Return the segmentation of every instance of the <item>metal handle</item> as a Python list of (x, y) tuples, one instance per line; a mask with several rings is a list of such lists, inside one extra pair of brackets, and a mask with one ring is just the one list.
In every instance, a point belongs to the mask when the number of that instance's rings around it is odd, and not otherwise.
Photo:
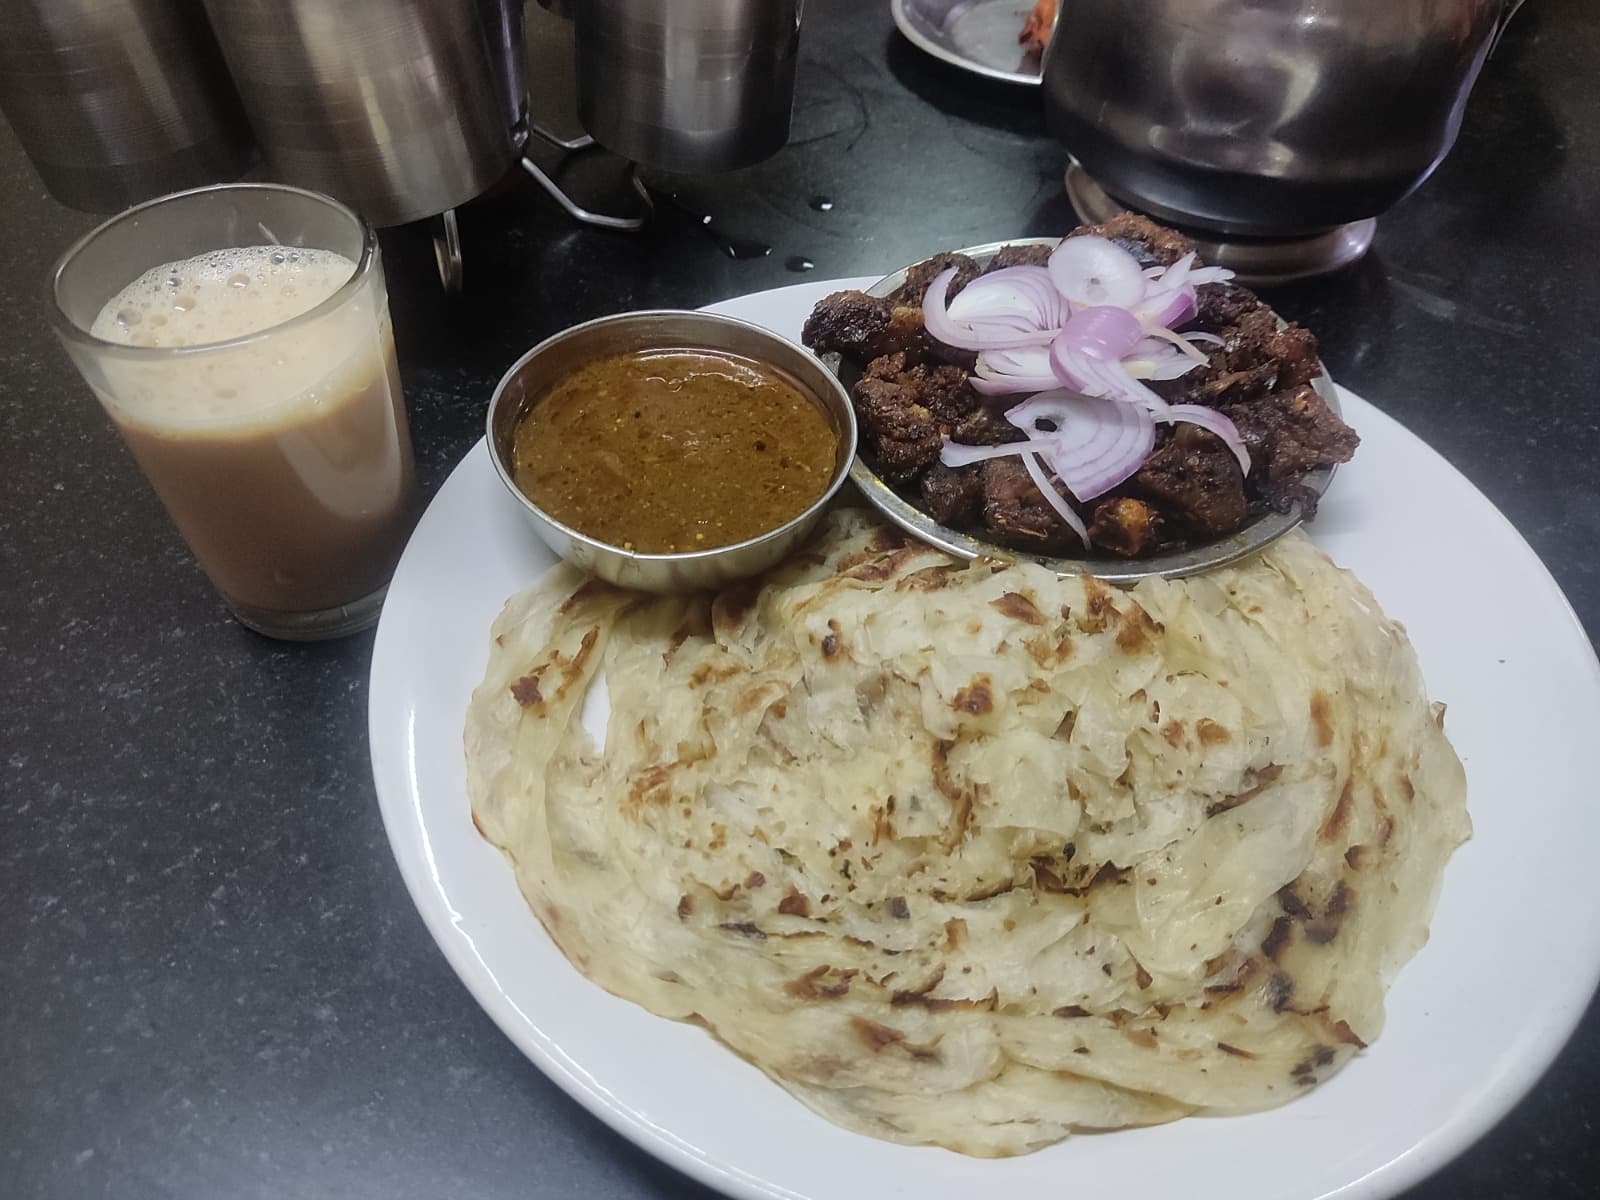
[(519, 161), (522, 167), (570, 216), (582, 223), (598, 227), (622, 231), (635, 231), (644, 227), (654, 210), (652, 198), (639, 179), (636, 165), (630, 168), (629, 179), (633, 188), (645, 203), (645, 213), (637, 217), (620, 217), (595, 212), (582, 207), (569, 197), (559, 184), (526, 156)]
[(433, 239), (437, 265), (444, 291), (449, 295), (458, 295), (462, 290), (464, 279), (464, 268), (457, 216), (455, 209), (447, 209), (440, 216), (442, 230), (435, 233)]
[(1503, 0), (1503, 10), (1496, 27), (1490, 38), (1490, 47), (1488, 53), (1492, 56), (1496, 51), (1509, 23), (1525, 2), (1525, 0)]

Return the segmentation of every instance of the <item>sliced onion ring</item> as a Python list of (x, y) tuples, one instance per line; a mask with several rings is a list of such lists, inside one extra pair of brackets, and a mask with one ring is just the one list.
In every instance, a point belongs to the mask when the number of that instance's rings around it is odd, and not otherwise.
[(1041, 466), (1038, 458), (1032, 453), (1026, 453), (1022, 455), (1023, 463), (1035, 485), (1046, 501), (1075, 533), (1086, 548), (1090, 545), (1087, 528), (1080, 517), (1057, 491)]
[(1032, 265), (1019, 265), (989, 272), (972, 279), (948, 305), (949, 313), (958, 320), (987, 319), (989, 314), (1009, 314), (1026, 321), (1034, 329), (1058, 328), (1066, 319), (1066, 305), (1046, 268)]
[(1122, 365), (1133, 379), (1169, 380), (1178, 378), (1194, 370), (1198, 364), (1170, 343), (1156, 337), (1145, 337), (1122, 361)]
[(1120, 361), (1089, 358), (1061, 345), (1058, 338), (1050, 347), (1051, 365), (1059, 381), (1068, 388), (1092, 397), (1108, 396), (1146, 409), (1159, 415), (1168, 410), (1168, 403), (1155, 392), (1132, 377)]
[(1144, 334), (1140, 319), (1127, 309), (1107, 304), (1079, 309), (1067, 319), (1053, 345), (1098, 359), (1121, 359), (1129, 353)]
[(1222, 345), (1222, 339), (1211, 333), (1180, 334), (1174, 330), (1198, 311), (1197, 287), (1232, 278), (1231, 271), (1196, 266), (1192, 252), (1167, 267), (1142, 269), (1132, 255), (1104, 238), (1067, 238), (1052, 252), (1047, 267), (1010, 267), (972, 280), (953, 301), (947, 297), (957, 269), (942, 271), (929, 285), (922, 304), (928, 334), (948, 345), (980, 352), (970, 385), (985, 396), (1035, 393), (1007, 411), (1005, 418), (1025, 435), (1025, 440), (1001, 445), (967, 446), (945, 440), (939, 459), (952, 469), (1016, 454), (1050, 506), (1087, 546), (1087, 527), (1066, 496), (1082, 504), (1106, 493), (1137, 472), (1155, 447), (1157, 421), (1194, 423), (1221, 438), (1248, 475), (1250, 456), (1233, 422), (1218, 410), (1195, 404), (1170, 405), (1139, 379), (1175, 379), (1209, 360), (1197, 343)]
[(1251, 469), (1250, 455), (1234, 423), (1222, 412), (1206, 406), (1194, 404), (1178, 404), (1169, 406), (1166, 414), (1159, 419), (1170, 421), (1181, 421), (1201, 427), (1218, 436), (1234, 454), (1244, 474), (1248, 475)]
[(940, 462), (946, 467), (957, 468), (992, 459), (1043, 449), (1048, 445), (1048, 438), (1033, 438), (1026, 441), (988, 445), (971, 445), (945, 440), (941, 449)]
[[(1049, 447), (1039, 452), (1068, 490), (1080, 501), (1090, 500), (1118, 485), (1136, 471), (1153, 449), (1155, 436), (1154, 421), (1142, 407), (1120, 403), (1115, 400), (1084, 396), (1063, 390), (1036, 397), (1006, 412), (1007, 420), (1035, 440), (1049, 440)], [(1044, 435), (1036, 428), (1039, 420), (1048, 420), (1057, 426), (1054, 434)]]
[[(1051, 303), (1059, 305), (1059, 295), (1048, 300), (1032, 282), (1019, 288), (1006, 284), (979, 289), (977, 296), (968, 297), (990, 275), (971, 282), (953, 302), (947, 302), (948, 289), (958, 270), (951, 267), (934, 278), (923, 298), (923, 321), (929, 334), (945, 345), (968, 350), (1005, 349), (1047, 344), (1054, 338), (1059, 320), (1051, 325)], [(960, 312), (951, 311), (960, 304)]]
[(1048, 347), (1038, 346), (1003, 350), (986, 350), (980, 353), (970, 380), (973, 389), (984, 395), (1010, 395), (1048, 390), (1060, 386), (1051, 366)]
[(1130, 308), (1144, 297), (1148, 282), (1137, 261), (1127, 252), (1106, 239), (1092, 236), (1065, 238), (1052, 253), (1048, 261), (1048, 270), (1061, 294), (1075, 306), (1087, 307), (1103, 305)]
[(1174, 328), (1193, 318), (1197, 310), (1197, 300), (1192, 288), (1187, 287), (1176, 291), (1169, 291), (1159, 285), (1154, 288), (1138, 303), (1130, 309), (1146, 327), (1156, 326)]
[(1149, 329), (1150, 336), (1169, 342), (1193, 361), (1197, 365), (1204, 365), (1209, 361), (1207, 356), (1182, 335), (1160, 326)]

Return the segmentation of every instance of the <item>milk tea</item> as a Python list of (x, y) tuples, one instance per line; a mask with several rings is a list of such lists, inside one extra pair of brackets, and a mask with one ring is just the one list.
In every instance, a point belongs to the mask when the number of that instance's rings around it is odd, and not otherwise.
[(241, 618), (271, 624), (272, 614), (313, 613), (362, 600), (386, 584), (403, 546), (415, 508), (412, 457), (381, 272), (325, 312), (312, 312), (352, 278), (356, 264), (332, 251), (261, 245), (216, 251), (151, 269), (106, 302), (91, 330), (96, 337), (125, 345), (167, 349), (163, 356), (103, 354), (85, 374), (213, 583)]

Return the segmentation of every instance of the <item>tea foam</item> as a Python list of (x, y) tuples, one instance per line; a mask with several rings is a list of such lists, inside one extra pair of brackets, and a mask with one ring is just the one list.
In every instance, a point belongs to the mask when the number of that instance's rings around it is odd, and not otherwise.
[(330, 250), (279, 246), (253, 246), (210, 251), (185, 260), (159, 265), (139, 276), (106, 302), (91, 328), (92, 336), (114, 343), (146, 347), (192, 347), (226, 341), (268, 329), (297, 317), (326, 300), (354, 275), (356, 266), (349, 258)]

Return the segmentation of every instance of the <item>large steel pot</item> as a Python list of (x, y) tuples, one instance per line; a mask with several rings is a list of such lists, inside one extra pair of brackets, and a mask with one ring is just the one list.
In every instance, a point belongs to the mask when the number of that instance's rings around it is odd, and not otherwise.
[(1381, 214), (1416, 188), (1440, 162), (1454, 142), (1467, 97), (1499, 30), (1521, 0), (1063, 0), (1055, 34), (1043, 67), (1043, 89), (1052, 130), (1092, 176), (1114, 198), (1168, 220), (1229, 234), (1265, 237), (1303, 236)]

